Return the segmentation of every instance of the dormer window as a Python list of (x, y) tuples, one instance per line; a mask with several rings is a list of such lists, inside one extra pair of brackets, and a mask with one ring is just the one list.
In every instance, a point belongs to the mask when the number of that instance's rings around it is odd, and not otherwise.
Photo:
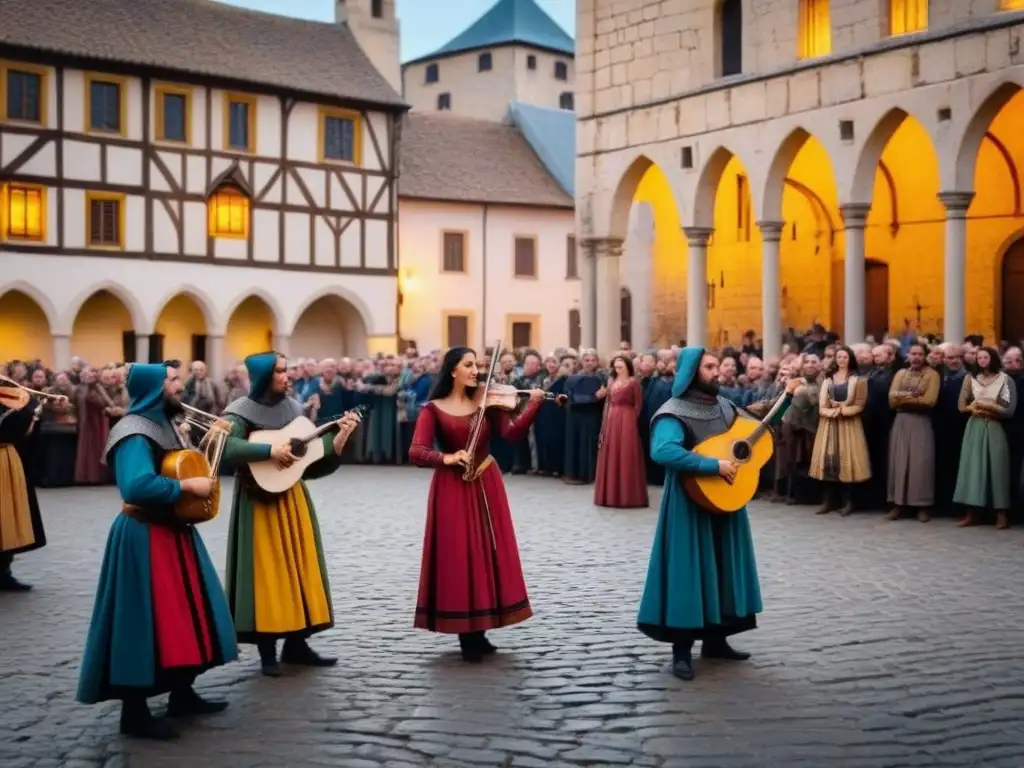
[(437, 100), (437, 107), (438, 111), (451, 111), (451, 97), (450, 93), (446, 92), (438, 95)]
[(384, 14), (383, 11), (383, 0), (371, 0), (371, 14), (373, 18), (382, 19)]
[(565, 110), (574, 110), (574, 94), (571, 92), (562, 92), (559, 97), (559, 108)]
[(491, 71), (493, 66), (492, 55), (490, 52), (480, 53), (478, 60), (478, 71), (481, 72)]
[(567, 64), (561, 61), (557, 61), (554, 66), (554, 75), (557, 80), (566, 81), (568, 78)]
[(527, 56), (527, 70), (537, 70), (537, 59), (535, 55), (531, 54)]
[(425, 73), (425, 82), (429, 84), (432, 83), (437, 83), (439, 80), (439, 67), (437, 63), (434, 63), (427, 65)]

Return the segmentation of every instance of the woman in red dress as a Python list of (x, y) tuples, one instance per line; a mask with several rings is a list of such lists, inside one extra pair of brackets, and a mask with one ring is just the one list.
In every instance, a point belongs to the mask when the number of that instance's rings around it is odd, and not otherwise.
[[(497, 649), (486, 638), (485, 631), (522, 622), (532, 615), (501, 471), (488, 453), (489, 437), (497, 433), (510, 443), (525, 438), (544, 398), (543, 390), (532, 390), (529, 404), (515, 420), (502, 411), (487, 410), (473, 457), (465, 449), (478, 412), (477, 363), (474, 351), (465, 347), (448, 350), (429, 400), (419, 414), (409, 456), (415, 465), (436, 468), (430, 487), (415, 627), (459, 636), (463, 659), (476, 664)], [(474, 467), (473, 480), (462, 480), (466, 465)]]
[(612, 362), (613, 375), (607, 386), (606, 410), (603, 421), (595, 482), (594, 502), (598, 506), (617, 508), (630, 508), (647, 507), (649, 503), (643, 447), (638, 422), (643, 406), (643, 395), (641, 385), (635, 377), (632, 362), (624, 356), (616, 356)]

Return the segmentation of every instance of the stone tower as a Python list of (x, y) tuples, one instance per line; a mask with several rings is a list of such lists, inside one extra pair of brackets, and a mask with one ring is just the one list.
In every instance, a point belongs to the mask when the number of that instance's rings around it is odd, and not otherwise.
[(398, 93), (402, 93), (399, 25), (396, 14), (396, 0), (336, 0), (336, 22), (347, 24), (360, 46), (373, 64)]

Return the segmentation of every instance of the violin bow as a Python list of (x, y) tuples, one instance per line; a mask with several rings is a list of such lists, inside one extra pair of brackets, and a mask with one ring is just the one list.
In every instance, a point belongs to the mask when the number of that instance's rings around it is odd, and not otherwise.
[[(467, 442), (466, 451), (472, 456), (475, 451), (483, 421), (484, 412), (486, 408), (486, 400), (492, 378), (495, 374), (501, 356), (503, 340), (498, 338), (493, 351), (488, 371), (484, 382), (480, 405)], [(466, 467), (465, 477), (470, 476), (473, 468), (471, 464)]]

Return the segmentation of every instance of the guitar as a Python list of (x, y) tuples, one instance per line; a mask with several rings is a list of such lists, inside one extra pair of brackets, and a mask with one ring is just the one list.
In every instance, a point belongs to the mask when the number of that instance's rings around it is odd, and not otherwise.
[(254, 480), (261, 489), (269, 493), (278, 494), (285, 492), (301, 479), (309, 466), (324, 457), (324, 447), (320, 438), (332, 429), (337, 428), (339, 420), (348, 414), (355, 413), (361, 417), (368, 411), (366, 406), (361, 405), (346, 412), (342, 416), (317, 428), (305, 415), (297, 417), (283, 428), (275, 430), (258, 430), (251, 433), (248, 438), (248, 442), (275, 446), (286, 440), (290, 442), (292, 454), (299, 458), (288, 468), (279, 468), (273, 460), (251, 462), (248, 466)]
[(714, 513), (734, 513), (750, 502), (757, 493), (761, 471), (774, 454), (774, 442), (769, 425), (785, 400), (784, 395), (779, 397), (762, 421), (744, 417), (738, 413), (732, 425), (725, 433), (706, 439), (692, 450), (701, 456), (719, 461), (732, 461), (739, 465), (734, 480), (730, 482), (718, 475), (710, 476), (689, 476), (684, 479), (684, 487), (691, 499), (701, 508)]

